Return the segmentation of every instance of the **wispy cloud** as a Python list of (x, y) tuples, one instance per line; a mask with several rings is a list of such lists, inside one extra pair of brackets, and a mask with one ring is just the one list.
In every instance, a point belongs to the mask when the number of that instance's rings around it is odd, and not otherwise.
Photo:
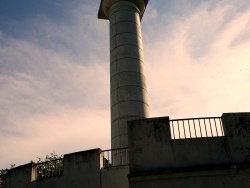
[(246, 101), (250, 90), (249, 84), (250, 78), (249, 54), (250, 46), (248, 35), (249, 31), (249, 8), (243, 12), (237, 11), (237, 3), (219, 3), (211, 9), (211, 4), (207, 2), (200, 5), (195, 11), (184, 17), (173, 20), (171, 27), (162, 25), (159, 29), (160, 33), (160, 39), (155, 41), (147, 41), (145, 45), (145, 53), (147, 62), (148, 78), (151, 109), (153, 116), (168, 115), (173, 118), (195, 117), (212, 115), (219, 116), (222, 112), (237, 111), (249, 111), (249, 106), (243, 101)]
[[(53, 150), (60, 151), (63, 153), (72, 152), (93, 147), (99, 147), (108, 148), (110, 144), (109, 141), (109, 100), (108, 39), (108, 34), (107, 23), (101, 22), (97, 19), (95, 13), (88, 11), (93, 8), (93, 3), (76, 7), (72, 14), (72, 21), (67, 21), (66, 23), (56, 22), (43, 15), (39, 15), (26, 21), (33, 30), (26, 30), (27, 34), (16, 37), (2, 31), (0, 35), (0, 54), (1, 58), (0, 65), (0, 85), (1, 89), (0, 96), (0, 143), (1, 141), (0, 149), (1, 161), (0, 166), (7, 166), (8, 163), (16, 163), (21, 164), (30, 160), (37, 156), (44, 155)], [(24, 148), (21, 156), (19, 148)], [(97, 135), (92, 137), (88, 135)]]
[[(110, 147), (109, 76), (109, 52), (108, 21), (98, 20), (96, 16), (98, 10), (99, 2), (84, 1), (70, 8), (67, 16), (62, 19), (52, 19), (53, 14), (36, 14), (18, 22), (12, 21), (8, 22), (8, 29), (0, 29), (0, 133), (0, 167), (7, 167), (11, 163), (23, 164), (38, 156), (43, 156), (54, 150), (60, 154), (97, 147), (106, 148)], [(173, 118), (178, 118), (206, 116), (219, 116), (222, 112), (235, 111), (249, 111), (248, 99), (250, 75), (249, 56), (250, 46), (249, 23), (250, 9), (246, 0), (201, 1), (177, 1), (172, 0), (164, 2), (151, 1), (144, 16), (142, 24), (145, 59), (151, 116), (169, 116)], [(20, 32), (9, 32), (11, 28)]]

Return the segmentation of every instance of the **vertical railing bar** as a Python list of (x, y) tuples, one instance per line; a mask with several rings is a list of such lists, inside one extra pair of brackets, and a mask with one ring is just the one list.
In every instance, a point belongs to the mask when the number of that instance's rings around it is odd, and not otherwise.
[(192, 137), (191, 132), (191, 130), (189, 122), (188, 121), (189, 133), (190, 137), (188, 138), (191, 138)]
[(213, 138), (214, 136), (212, 130), (212, 128), (210, 118), (208, 119), (209, 121), (210, 127), (210, 131)]
[(110, 152), (111, 158), (110, 165), (113, 166), (114, 164), (113, 160), (114, 162), (114, 155), (112, 155), (112, 151), (107, 151)]
[(180, 133), (179, 122), (177, 121), (178, 130), (179, 134), (179, 140), (181, 138), (180, 135)]
[(55, 168), (54, 166), (55, 171), (54, 169), (55, 177), (57, 175), (58, 169), (57, 163), (55, 163)]
[(45, 176), (43, 177), (47, 178), (47, 174), (46, 165), (44, 169)]
[[(109, 154), (109, 150), (107, 153), (108, 157), (107, 164), (108, 162), (107, 166), (108, 165), (109, 168), (109, 162), (110, 161)], [(111, 153), (111, 155), (112, 155), (112, 154)]]
[(204, 120), (205, 131), (206, 133), (206, 137), (208, 137), (207, 130), (206, 122), (204, 118), (203, 120)]
[(174, 140), (175, 138), (175, 134), (173, 121), (171, 121), (172, 133)]
[(199, 126), (200, 130), (200, 134), (202, 138), (203, 137), (201, 127), (200, 123), (200, 119), (198, 119)]
[(173, 131), (174, 139), (176, 139), (176, 135), (175, 134), (176, 130), (174, 125), (174, 121), (172, 121)]
[(197, 138), (196, 128), (194, 118), (193, 120), (193, 124), (195, 133), (195, 137)]
[(218, 136), (218, 132), (217, 127), (216, 119), (214, 118), (215, 127), (217, 136)]
[(221, 128), (222, 136), (225, 136), (224, 131), (223, 124), (222, 123), (222, 119), (220, 118), (219, 117), (220, 123)]
[(184, 124), (186, 124), (184, 122), (186, 121), (182, 121), (183, 126), (184, 136), (186, 138), (185, 128)]
[(190, 138), (192, 138), (192, 136), (191, 131), (190, 124), (189, 120), (187, 120), (190, 132)]

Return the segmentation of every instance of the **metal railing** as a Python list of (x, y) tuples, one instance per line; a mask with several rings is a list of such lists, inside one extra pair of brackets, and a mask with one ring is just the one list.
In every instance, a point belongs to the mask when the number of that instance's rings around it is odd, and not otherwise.
[(200, 118), (182, 119), (178, 119), (170, 120), (171, 138), (174, 139), (196, 138), (209, 137), (215, 137), (224, 136), (224, 131), (222, 123), (221, 117), (208, 117), (204, 118)]
[(35, 164), (34, 163), (33, 168), (35, 168), (34, 173), (35, 171), (35, 180), (41, 180), (49, 178), (58, 176), (62, 176), (63, 174), (63, 158), (58, 159), (54, 160), (53, 160), (40, 163)]
[(105, 150), (101, 151), (101, 154), (103, 162), (103, 168), (108, 168), (120, 166), (125, 166), (129, 164), (128, 148), (118, 148), (120, 149), (115, 149)]

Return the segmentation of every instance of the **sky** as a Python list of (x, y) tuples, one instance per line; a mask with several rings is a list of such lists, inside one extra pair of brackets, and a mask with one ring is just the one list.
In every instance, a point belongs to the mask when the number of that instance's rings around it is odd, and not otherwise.
[[(43, 157), (54, 151), (59, 155), (95, 148), (110, 149), (110, 106), (109, 83), (109, 22), (105, 20), (98, 20), (97, 16), (100, 0), (0, 0), (0, 168), (8, 168), (11, 164), (22, 165), (37, 160), (37, 157)], [(250, 5), (248, 0), (150, 0), (142, 21), (142, 30), (149, 103), (150, 109), (150, 117), (170, 116), (170, 119), (204, 117), (216, 117), (228, 112), (249, 112), (250, 74)]]

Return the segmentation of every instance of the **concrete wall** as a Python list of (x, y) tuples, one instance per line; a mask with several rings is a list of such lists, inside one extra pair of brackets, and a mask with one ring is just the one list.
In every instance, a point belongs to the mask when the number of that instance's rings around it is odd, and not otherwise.
[[(157, 118), (138, 120), (129, 122), (128, 132), (129, 136), (129, 149), (130, 171), (129, 178), (130, 188), (165, 187), (242, 187), (249, 187), (250, 160), (250, 113), (228, 113), (222, 115), (222, 120), (225, 133), (224, 137), (202, 138), (197, 138), (181, 139), (175, 140), (171, 139), (169, 121), (168, 117)], [(237, 182), (240, 178), (244, 182)]]
[(93, 188), (100, 188), (101, 185), (100, 180), (100, 149), (93, 149), (95, 150), (90, 150), (64, 155), (64, 172), (63, 176), (54, 177), (45, 179), (40, 181), (31, 181), (32, 173), (32, 163), (26, 165), (15, 168), (10, 170), (7, 177), (7, 188), (51, 188), (59, 187), (62, 188), (67, 188), (71, 187), (78, 188), (84, 187)]
[(96, 149), (94, 150), (90, 150), (82, 152), (65, 155), (64, 168), (65, 169), (64, 174), (64, 182), (67, 183), (67, 187), (71, 187), (78, 188), (85, 186), (84, 187), (92, 188), (96, 188), (100, 187), (100, 154), (101, 150), (100, 149)]
[(139, 120), (134, 121), (130, 122), (129, 131), (129, 142), (130, 173), (169, 169), (177, 168), (182, 167), (192, 167), (199, 166), (216, 165), (218, 164), (223, 165), (232, 163), (231, 156), (229, 147), (227, 143), (227, 137), (199, 138), (181, 139), (175, 140), (171, 139), (169, 120), (169, 117), (163, 117), (161, 118), (155, 118)]
[[(234, 173), (232, 169), (228, 169), (224, 171), (224, 174), (215, 174), (217, 171), (210, 171), (206, 173), (202, 172), (198, 173), (197, 171), (193, 176), (190, 176), (190, 172), (182, 173), (166, 173), (165, 175), (151, 176), (150, 175), (135, 179), (130, 178), (130, 188), (184, 188), (182, 187), (189, 188), (249, 188), (250, 182), (250, 175), (246, 173), (237, 173), (238, 169), (234, 169)], [(213, 172), (215, 175), (211, 175)]]
[(10, 170), (7, 177), (7, 188), (80, 188), (84, 187), (91, 188), (128, 188), (128, 181), (127, 177), (128, 171), (128, 166), (114, 167), (112, 168), (102, 169), (103, 156), (100, 154), (101, 150), (99, 149), (96, 149), (64, 155), (64, 162), (63, 166), (64, 168), (63, 172), (63, 176), (59, 176), (36, 181), (33, 173), (36, 173), (31, 163), (26, 165), (20, 166)]
[(32, 165), (30, 162), (29, 164), (23, 165), (12, 169), (8, 172), (7, 177), (7, 188), (25, 188), (31, 181), (31, 173)]
[(101, 184), (102, 182), (101, 188), (127, 188), (129, 187), (128, 180), (127, 176), (129, 172), (129, 167), (127, 166), (119, 166), (121, 167), (117, 167), (109, 168), (101, 170)]
[(224, 113), (222, 117), (222, 121), (225, 127), (225, 133), (228, 139), (228, 144), (229, 144), (232, 156), (232, 160), (233, 160), (235, 164), (241, 164), (250, 163), (250, 113)]

